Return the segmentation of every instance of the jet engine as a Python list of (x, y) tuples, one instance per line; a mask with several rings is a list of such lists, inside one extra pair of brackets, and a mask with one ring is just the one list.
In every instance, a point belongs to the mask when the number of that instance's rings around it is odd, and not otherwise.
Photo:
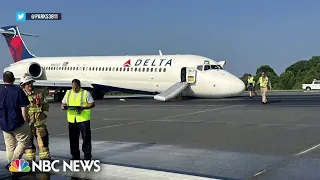
[(9, 71), (13, 72), (16, 78), (22, 78), (25, 73), (27, 73), (31, 75), (33, 79), (42, 79), (44, 74), (43, 73), (43, 68), (38, 63), (34, 62), (19, 62), (14, 64), (13, 64), (3, 70), (5, 71)]
[(31, 62), (30, 64), (29, 62), (27, 69), (27, 73), (31, 75), (34, 79), (36, 79), (40, 77), (41, 77), (41, 76), (43, 72), (42, 73), (42, 68), (39, 64), (35, 62)]

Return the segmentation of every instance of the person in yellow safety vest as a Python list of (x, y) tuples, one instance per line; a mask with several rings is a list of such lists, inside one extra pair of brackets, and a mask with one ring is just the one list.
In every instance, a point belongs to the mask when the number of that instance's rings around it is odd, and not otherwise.
[(267, 103), (267, 99), (266, 96), (268, 89), (268, 85), (270, 89), (271, 92), (272, 90), (271, 82), (270, 80), (265, 74), (265, 72), (262, 72), (258, 82), (257, 84), (261, 85), (260, 86), (262, 98), (262, 104), (266, 104)]
[(91, 108), (95, 107), (95, 102), (91, 95), (88, 91), (81, 88), (80, 80), (76, 79), (72, 79), (72, 89), (67, 91), (62, 101), (61, 107), (63, 110), (67, 110), (67, 116), (69, 132), (70, 152), (72, 156), (71, 160), (80, 160), (79, 141), (80, 132), (81, 132), (83, 141), (82, 146), (82, 150), (84, 154), (84, 160), (91, 160), (92, 156), (91, 151), (92, 151), (91, 136), (90, 119), (91, 121)]
[(247, 87), (249, 91), (250, 98), (252, 98), (252, 93), (254, 93), (256, 97), (257, 95), (257, 93), (255, 91), (255, 82), (254, 78), (250, 73), (248, 76), (248, 83)]
[(39, 156), (41, 160), (51, 160), (49, 148), (49, 134), (45, 122), (49, 112), (49, 105), (45, 97), (45, 94), (40, 90), (34, 90), (33, 85), (35, 81), (29, 74), (25, 74), (21, 80), (20, 84), (28, 98), (30, 102), (30, 104), (28, 107), (29, 122), (30, 128), (30, 140), (27, 147), (25, 151), (26, 160), (30, 162), (35, 161), (36, 149), (34, 142), (34, 137), (36, 138), (39, 150)]

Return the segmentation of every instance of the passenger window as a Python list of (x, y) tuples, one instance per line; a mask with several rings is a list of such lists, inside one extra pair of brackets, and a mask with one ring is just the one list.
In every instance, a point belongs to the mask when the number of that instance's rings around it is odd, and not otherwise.
[(164, 67), (163, 72), (166, 72), (166, 68), (165, 69)]
[(154, 72), (157, 72), (157, 68), (156, 67)]
[(150, 72), (153, 72), (153, 68), (150, 68)]
[(149, 72), (149, 68), (148, 69), (147, 67), (146, 72)]
[(161, 72), (162, 68), (159, 68), (159, 72)]

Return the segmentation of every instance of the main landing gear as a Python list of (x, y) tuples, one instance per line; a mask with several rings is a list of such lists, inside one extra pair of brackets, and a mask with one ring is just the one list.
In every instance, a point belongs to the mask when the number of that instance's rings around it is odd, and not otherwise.
[[(58, 88), (58, 90), (57, 88), (53, 94), (53, 98), (55, 102), (61, 102), (64, 97), (66, 92), (67, 92), (68, 89), (62, 88)], [(93, 90), (89, 91), (91, 94), (94, 100), (98, 100), (103, 99), (105, 93), (100, 91), (91, 91)]]

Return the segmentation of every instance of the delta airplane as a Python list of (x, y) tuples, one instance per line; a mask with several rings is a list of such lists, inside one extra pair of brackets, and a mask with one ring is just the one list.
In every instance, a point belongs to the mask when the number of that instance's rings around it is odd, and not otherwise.
[(162, 55), (160, 50), (158, 55), (118, 56), (92, 56), (70, 57), (37, 57), (29, 51), (21, 36), (36, 36), (32, 34), (21, 33), (16, 25), (1, 27), (0, 32), (5, 38), (14, 62), (3, 70), (13, 72), (16, 78), (15, 84), (19, 86), (20, 80), (26, 72), (30, 74), (36, 81), (33, 86), (55, 89), (54, 96), (54, 101), (61, 101), (66, 91), (71, 88), (71, 82), (75, 77), (81, 81), (81, 87), (90, 91), (95, 99), (102, 99), (105, 92), (114, 91), (129, 93), (145, 94), (154, 95), (154, 100), (165, 101), (169, 101), (179, 96), (183, 96), (202, 98), (223, 98), (236, 96), (244, 92), (245, 86), (243, 82), (238, 78), (224, 69), (225, 61), (217, 62), (206, 57), (195, 55)]

